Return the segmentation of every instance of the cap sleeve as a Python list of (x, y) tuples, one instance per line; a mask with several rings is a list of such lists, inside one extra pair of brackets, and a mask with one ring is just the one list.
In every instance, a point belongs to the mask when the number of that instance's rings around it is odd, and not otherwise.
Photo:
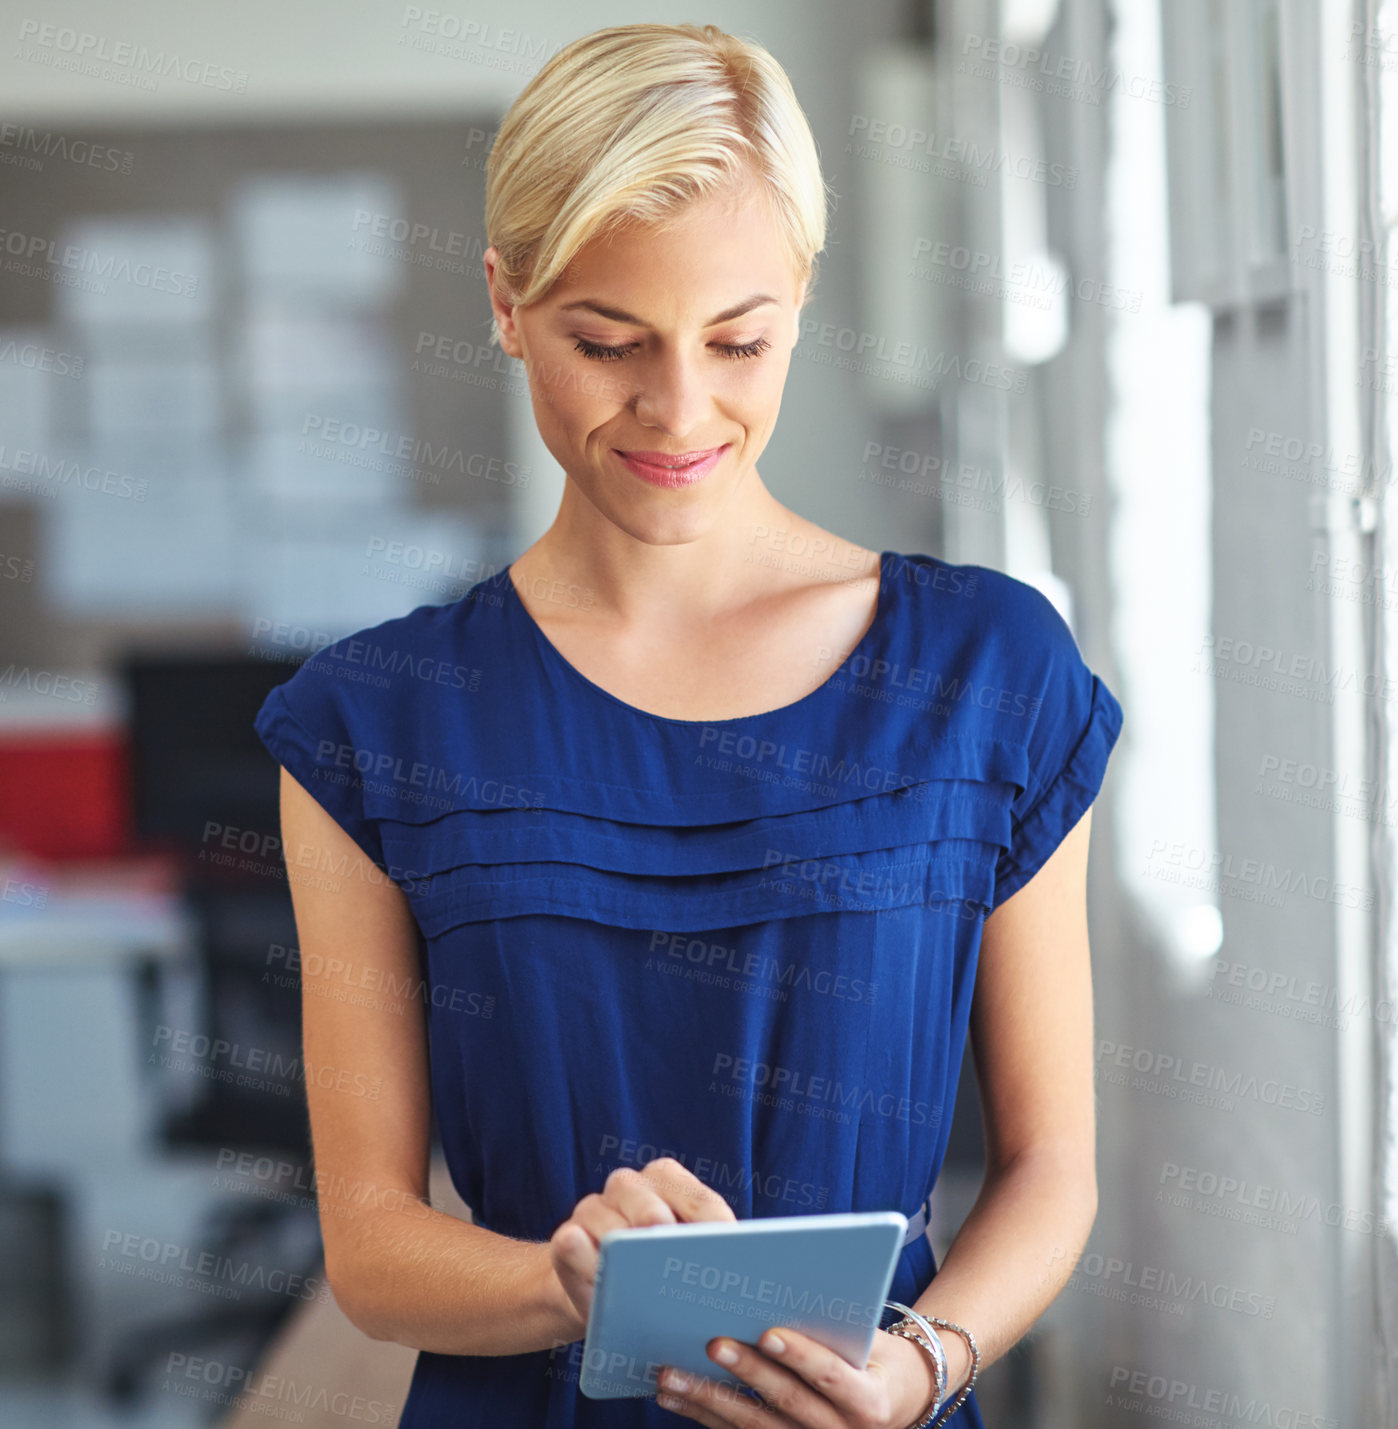
[(1028, 770), (1026, 786), (1012, 803), (1012, 845), (1001, 853), (996, 869), (995, 908), (1001, 904), (1034, 876), (1090, 807), (1103, 782), (1108, 760), (1120, 732), (1124, 712), (1109, 687), (1085, 664), (1068, 624), (1045, 594), (1025, 583), (1015, 636), (1041, 652), (1033, 667), (1039, 672), (1037, 704), (1026, 745)]
[(366, 742), (355, 737), (352, 703), (356, 696), (354, 685), (332, 645), (306, 660), (289, 679), (269, 692), (255, 718), (253, 726), (265, 746), (378, 866), (383, 867), (384, 853), (376, 821), (365, 813), (360, 748)]

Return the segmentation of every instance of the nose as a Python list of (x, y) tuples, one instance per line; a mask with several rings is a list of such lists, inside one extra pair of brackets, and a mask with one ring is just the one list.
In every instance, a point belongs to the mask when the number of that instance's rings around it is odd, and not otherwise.
[(680, 440), (701, 426), (709, 411), (711, 398), (698, 363), (686, 358), (682, 353), (659, 354), (647, 364), (633, 402), (636, 417), (645, 426), (658, 429), (674, 440)]

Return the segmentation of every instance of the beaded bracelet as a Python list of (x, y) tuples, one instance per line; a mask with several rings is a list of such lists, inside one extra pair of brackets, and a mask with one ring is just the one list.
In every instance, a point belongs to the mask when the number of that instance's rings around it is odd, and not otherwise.
[(916, 1326), (913, 1321), (905, 1319), (896, 1323), (888, 1329), (887, 1333), (909, 1339), (920, 1346), (931, 1358), (933, 1367), (934, 1393), (931, 1403), (922, 1418), (909, 1425), (906, 1429), (928, 1429), (937, 1418), (946, 1394), (948, 1382), (948, 1372), (945, 1354), (937, 1340), (929, 1340)]
[[(908, 1306), (889, 1300), (886, 1305), (901, 1312), (916, 1323), (929, 1321), (933, 1325), (955, 1332), (965, 1338), (971, 1357), (971, 1366), (969, 1376), (954, 1400), (945, 1406), (945, 1417), (949, 1418), (962, 1404), (970, 1392), (977, 1376), (979, 1363), (979, 1350), (972, 1333), (964, 1327), (934, 1315), (923, 1316)], [(939, 1406), (932, 1420), (933, 1425), (940, 1425), (943, 1421), (943, 1406)], [(915, 1429), (924, 1429), (924, 1425), (918, 1425)]]

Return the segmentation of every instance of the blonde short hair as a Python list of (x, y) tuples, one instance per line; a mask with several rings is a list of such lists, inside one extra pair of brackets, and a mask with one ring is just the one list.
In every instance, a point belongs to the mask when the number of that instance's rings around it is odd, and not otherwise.
[[(662, 224), (681, 213), (686, 202), (754, 175), (767, 198), (798, 278), (814, 283), (818, 254), (825, 246), (828, 193), (810, 126), (784, 70), (765, 48), (710, 25), (638, 23), (600, 29), (575, 40), (552, 56), (517, 97), (500, 125), (487, 161), (485, 221), (488, 242), (499, 250), (496, 285), (506, 302), (524, 305), (542, 298), (586, 242), (632, 222)], [(492, 341), (499, 342), (498, 325), (492, 320)]]

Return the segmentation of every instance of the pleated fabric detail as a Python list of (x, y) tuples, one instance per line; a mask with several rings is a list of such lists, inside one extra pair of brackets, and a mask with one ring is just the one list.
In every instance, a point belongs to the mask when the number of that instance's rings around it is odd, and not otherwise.
[(1009, 798), (1002, 779), (937, 778), (827, 803), (810, 803), (786, 813), (742, 817), (737, 811), (750, 805), (747, 789), (731, 790), (726, 801), (700, 796), (689, 802), (689, 821), (679, 823), (674, 795), (652, 799), (652, 821), (637, 820), (637, 791), (607, 787), (555, 789), (548, 805), (509, 808), (461, 797), (460, 806), (430, 818), (378, 818), (386, 859), (404, 871), (404, 885), (424, 932), (432, 938), (462, 923), (544, 912), (590, 919), (621, 927), (695, 931), (831, 911), (867, 911), (948, 904), (969, 917), (992, 906), (996, 861), (1011, 842)]

